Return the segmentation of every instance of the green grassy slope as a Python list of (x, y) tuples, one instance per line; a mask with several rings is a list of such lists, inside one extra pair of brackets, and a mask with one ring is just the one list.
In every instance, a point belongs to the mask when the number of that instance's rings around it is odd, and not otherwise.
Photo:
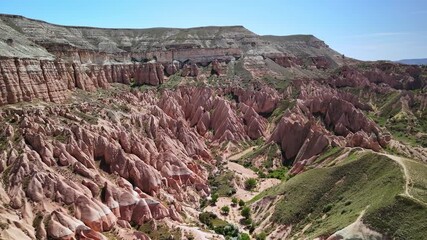
[[(405, 228), (405, 234), (416, 239), (420, 231), (427, 235), (423, 224), (419, 224), (420, 218), (419, 212), (427, 212), (426, 207), (400, 196), (404, 191), (405, 180), (401, 167), (394, 161), (386, 157), (372, 153), (362, 155), (355, 160), (345, 162), (335, 167), (310, 170), (260, 194), (256, 199), (269, 196), (282, 196), (275, 207), (275, 211), (272, 216), (272, 221), (287, 225), (293, 225), (292, 235), (300, 231), (310, 223), (310, 227), (305, 230), (304, 235), (310, 239), (318, 236), (329, 235), (347, 226), (356, 220), (360, 213), (367, 207), (365, 223), (382, 233), (392, 236), (401, 236), (395, 231), (399, 231), (398, 222), (403, 226), (410, 225), (412, 228)], [(381, 214), (386, 211), (392, 211), (388, 216), (395, 220), (387, 223), (389, 225), (382, 225)], [(415, 217), (411, 215), (416, 211)], [(395, 208), (397, 213), (392, 213)]]

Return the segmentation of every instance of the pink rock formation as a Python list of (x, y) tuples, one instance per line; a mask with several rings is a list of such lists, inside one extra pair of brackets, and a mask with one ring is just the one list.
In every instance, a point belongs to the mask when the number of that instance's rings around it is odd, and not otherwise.
[(152, 86), (157, 86), (163, 83), (164, 79), (164, 68), (162, 64), (158, 63), (144, 63), (137, 67), (135, 75), (136, 75), (135, 82), (140, 85), (145, 84), (154, 85)]

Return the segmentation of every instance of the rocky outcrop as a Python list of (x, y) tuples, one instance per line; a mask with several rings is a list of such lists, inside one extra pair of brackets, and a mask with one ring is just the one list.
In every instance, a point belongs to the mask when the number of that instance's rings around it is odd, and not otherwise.
[(371, 149), (375, 151), (379, 151), (387, 145), (390, 139), (388, 134), (383, 133), (377, 125), (366, 117), (360, 109), (370, 110), (370, 107), (361, 103), (353, 96), (349, 94), (344, 94), (328, 88), (314, 82), (310, 82), (300, 86), (301, 91), (300, 96), (295, 108), (285, 113), (277, 126), (274, 130), (270, 140), (278, 143), (281, 147), (283, 160), (284, 164), (293, 166), (291, 173), (297, 173), (303, 170), (305, 165), (309, 162), (311, 162), (311, 158), (322, 152), (327, 146), (354, 147), (359, 147)]
[(267, 115), (272, 113), (277, 106), (280, 99), (280, 97), (277, 91), (267, 86), (263, 86), (259, 88), (251, 90), (240, 88), (235, 88), (231, 90), (231, 94), (235, 95), (238, 101), (244, 103), (249, 106), (253, 108), (258, 114), (265, 114)]
[(181, 75), (182, 77), (186, 77), (190, 76), (193, 77), (197, 77), (199, 75), (199, 71), (198, 66), (194, 63), (190, 64), (185, 64), (183, 67)]
[(164, 81), (164, 68), (162, 64), (158, 63), (144, 63), (137, 67), (135, 75), (136, 75), (135, 82), (140, 85), (145, 84), (154, 85), (152, 86), (157, 86), (163, 83)]
[(300, 59), (294, 56), (290, 56), (285, 54), (268, 54), (264, 56), (272, 60), (276, 63), (283, 67), (287, 68), (301, 66), (303, 65), (303, 63), (302, 59)]
[(284, 164), (289, 165), (305, 160), (321, 152), (325, 147), (329, 145), (329, 141), (327, 137), (327, 132), (303, 115), (302, 112), (297, 110), (296, 112), (289, 112), (283, 116), (280, 122), (273, 132), (271, 139), (280, 145), (281, 147)]
[[(11, 208), (21, 211), (28, 208), (28, 201), (36, 203), (29, 210), (40, 211), (40, 217), (50, 222), (47, 228), (40, 226), (38, 232), (53, 238), (64, 238), (90, 236), (101, 239), (100, 233), (126, 227), (131, 224), (141, 225), (151, 221), (161, 221), (165, 219), (182, 222), (182, 204), (197, 206), (200, 199), (208, 196), (210, 191), (207, 181), (208, 173), (204, 165), (211, 166), (213, 160), (207, 145), (206, 139), (215, 144), (230, 141), (236, 144), (242, 141), (266, 137), (267, 121), (251, 107), (242, 102), (238, 103), (223, 96), (232, 89), (227, 90), (206, 88), (188, 87), (175, 90), (166, 90), (157, 96), (155, 92), (123, 91), (119, 94), (114, 92), (104, 98), (94, 98), (94, 102), (77, 102), (72, 105), (49, 106), (16, 108), (5, 108), (0, 119), (6, 126), (0, 135), (11, 147), (1, 155), (8, 174), (3, 176), (7, 184), (5, 191), (10, 198), (8, 203)], [(125, 105), (130, 109), (112, 111), (113, 106)], [(254, 100), (252, 106), (263, 105)], [(102, 77), (108, 82), (109, 74)], [(103, 70), (94, 68), (93, 72)], [(33, 221), (32, 217), (28, 215), (29, 221)]]
[(332, 84), (338, 87), (368, 87), (373, 91), (384, 92), (392, 88), (397, 89), (403, 89), (410, 90), (423, 88), (426, 84), (426, 77), (421, 74), (422, 68), (415, 66), (400, 65), (395, 63), (380, 63), (364, 64), (360, 64), (360, 66), (342, 66), (337, 72), (337, 74), (330, 77)]
[(221, 66), (220, 62), (216, 59), (213, 62), (212, 60), (211, 67), (212, 67), (211, 74), (214, 75), (220, 76), (223, 72), (221, 68)]
[[(15, 119), (17, 125), (2, 134), (8, 139), (12, 139), (14, 130), (18, 125), (23, 138), (22, 143), (14, 143), (14, 149), (22, 149), (22, 152), (8, 151), (4, 155), (9, 171), (4, 178), (9, 183), (5, 191), (12, 196), (10, 203), (15, 209), (25, 208), (27, 200), (39, 203), (41, 207), (45, 206), (44, 202), (49, 199), (59, 208), (72, 209), (72, 214), (84, 228), (73, 228), (57, 219), (61, 214), (52, 213), (52, 220), (46, 235), (57, 238), (65, 238), (81, 235), (99, 236), (96, 232), (108, 231), (117, 225), (118, 220), (136, 224), (142, 224), (148, 221), (170, 218), (176, 221), (182, 221), (180, 214), (181, 208), (179, 202), (197, 204), (200, 197), (206, 197), (210, 191), (207, 185), (207, 173), (204, 168), (193, 164), (194, 159), (209, 162), (211, 158), (206, 146), (194, 130), (190, 129), (184, 119), (174, 120), (153, 104), (153, 95), (136, 96), (128, 93), (125, 98), (112, 98), (116, 101), (122, 102), (127, 96), (133, 103), (148, 109), (150, 114), (136, 114), (120, 122), (128, 127), (111, 122), (107, 109), (102, 109), (90, 104), (83, 104), (72, 109), (55, 107), (55, 108), (15, 110), (9, 109), (3, 113)], [(94, 111), (100, 113), (99, 117), (104, 119), (100, 125), (82, 124), (83, 119), (73, 116), (75, 111), (88, 113)], [(164, 199), (168, 199), (169, 206), (163, 205)], [(44, 207), (49, 214), (51, 208)], [(114, 176), (113, 180), (105, 175)], [(56, 116), (64, 120), (63, 124)], [(70, 212), (63, 212), (70, 217)]]
[(314, 56), (316, 57), (311, 57), (311, 59), (314, 65), (317, 69), (321, 69), (324, 70), (331, 68), (332, 66), (331, 60), (324, 56)]
[(36, 99), (38, 99), (46, 101), (59, 102), (63, 101), (68, 93), (66, 91), (68, 88), (67, 83), (70, 79), (61, 80), (53, 62), (46, 61), (13, 59), (9, 58), (0, 59), (0, 68), (1, 72), (0, 77), (0, 105), (11, 103), (15, 103), (23, 101), (30, 101)]

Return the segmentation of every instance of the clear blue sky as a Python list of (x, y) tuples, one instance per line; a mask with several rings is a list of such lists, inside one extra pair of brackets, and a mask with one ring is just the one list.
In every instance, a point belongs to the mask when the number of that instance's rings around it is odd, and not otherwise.
[(0, 13), (17, 14), (58, 24), (121, 28), (178, 27), (184, 28), (188, 27), (212, 25), (243, 25), (250, 30), (258, 34), (284, 35), (295, 34), (312, 34), (323, 40), (336, 50), (348, 56), (364, 60), (372, 60), (383, 59), (396, 60), (406, 58), (427, 58), (427, 0), (0, 0)]

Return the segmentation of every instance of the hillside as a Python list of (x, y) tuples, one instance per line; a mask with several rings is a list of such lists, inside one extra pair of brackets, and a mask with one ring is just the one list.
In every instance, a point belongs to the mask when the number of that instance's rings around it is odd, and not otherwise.
[(427, 68), (389, 62), (365, 62), (347, 58), (313, 35), (260, 36), (240, 26), (181, 29), (158, 28), (150, 29), (110, 29), (62, 26), (13, 15), (0, 15), (0, 125), (0, 239), (263, 239), (311, 238), (332, 239), (340, 237), (418, 239), (427, 234), (425, 221), (427, 144)]
[[(265, 226), (264, 231), (274, 231), (281, 228), (289, 229), (289, 231), (276, 232), (272, 234), (285, 234), (277, 238), (301, 237), (310, 239), (321, 236), (342, 236), (346, 238), (358, 238), (381, 239), (386, 238), (409, 239), (421, 239), (425, 231), (425, 220), (421, 216), (427, 212), (427, 206), (424, 198), (416, 198), (411, 195), (415, 185), (425, 189), (425, 184), (413, 179), (421, 172), (425, 176), (427, 169), (426, 165), (420, 165), (419, 173), (410, 172), (407, 176), (399, 164), (385, 156), (369, 153), (355, 153), (330, 167), (312, 170), (294, 177), (288, 181), (261, 194), (256, 197), (264, 199), (254, 203), (255, 215), (259, 212), (258, 222), (262, 222), (264, 218), (270, 217), (271, 225)], [(412, 162), (406, 159), (402, 165), (406, 167)], [(412, 182), (409, 186), (405, 186), (405, 179)], [(405, 195), (405, 188), (410, 188)], [(269, 205), (269, 201), (275, 203)]]
[(427, 58), (422, 58), (424, 59), (405, 59), (397, 61), (398, 62), (403, 64), (416, 65), (427, 65)]

